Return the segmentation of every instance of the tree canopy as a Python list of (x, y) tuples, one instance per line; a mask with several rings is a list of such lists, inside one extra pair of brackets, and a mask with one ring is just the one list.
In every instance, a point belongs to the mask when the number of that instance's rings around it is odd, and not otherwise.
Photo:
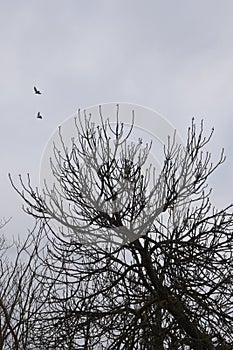
[(175, 136), (170, 137), (164, 151), (164, 162), (159, 173), (147, 161), (151, 144), (144, 144), (142, 139), (132, 143), (129, 139), (135, 123), (127, 130), (118, 118), (114, 126), (102, 117), (101, 125), (92, 124), (91, 116), (86, 116), (84, 120), (76, 119), (77, 137), (73, 139), (70, 148), (63, 142), (61, 129), (60, 134), (62, 148), (54, 147), (54, 157), (51, 161), (51, 168), (54, 178), (54, 186), (45, 185), (44, 189), (33, 188), (29, 176), (26, 182), (20, 176), (20, 186), (14, 184), (10, 177), (13, 186), (26, 203), (24, 210), (35, 218), (43, 239), (43, 249), (36, 249), (41, 265), (35, 272), (37, 282), (42, 284), (37, 312), (30, 314), (29, 333), (33, 334), (33, 341), (27, 349), (100, 349), (233, 349), (233, 335), (232, 238), (233, 226), (232, 205), (220, 210), (211, 204), (208, 178), (225, 159), (223, 151), (217, 164), (211, 163), (211, 154), (205, 149), (214, 131), (208, 136), (204, 136), (203, 122), (198, 130), (193, 119), (189, 129), (185, 146), (177, 145)]

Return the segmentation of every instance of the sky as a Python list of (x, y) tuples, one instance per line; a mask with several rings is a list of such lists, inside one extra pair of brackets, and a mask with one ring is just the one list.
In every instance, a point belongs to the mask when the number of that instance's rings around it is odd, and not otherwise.
[[(233, 126), (233, 2), (224, 0), (220, 1), (212, 0), (158, 0), (101, 0), (95, 1), (73, 0), (19, 0), (0, 1), (0, 43), (1, 47), (0, 64), (0, 115), (1, 130), (0, 145), (1, 159), (0, 182), (0, 218), (13, 218), (4, 230), (7, 235), (23, 235), (27, 227), (31, 226), (31, 221), (22, 211), (22, 202), (10, 185), (8, 178), (9, 172), (17, 184), (17, 177), (20, 173), (26, 180), (26, 174), (30, 173), (33, 185), (38, 185), (41, 159), (48, 140), (60, 124), (78, 109), (110, 102), (127, 102), (144, 106), (159, 112), (177, 129), (182, 138), (186, 138), (187, 129), (193, 116), (198, 124), (203, 118), (206, 133), (215, 128), (214, 136), (208, 148), (216, 160), (223, 146), (228, 160), (211, 176), (210, 183), (214, 189), (212, 197), (215, 205), (221, 207), (232, 202), (233, 150), (232, 130)], [(36, 96), (33, 92), (34, 84), (41, 90), (42, 95)], [(38, 110), (43, 116), (42, 121), (36, 118)]]

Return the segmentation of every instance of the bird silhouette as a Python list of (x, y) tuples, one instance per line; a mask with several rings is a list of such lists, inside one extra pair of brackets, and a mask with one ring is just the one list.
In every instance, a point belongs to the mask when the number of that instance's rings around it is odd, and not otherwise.
[(40, 112), (37, 113), (37, 118), (40, 119), (42, 119), (42, 114), (41, 116)]
[(34, 90), (35, 94), (41, 95), (41, 93), (34, 85)]

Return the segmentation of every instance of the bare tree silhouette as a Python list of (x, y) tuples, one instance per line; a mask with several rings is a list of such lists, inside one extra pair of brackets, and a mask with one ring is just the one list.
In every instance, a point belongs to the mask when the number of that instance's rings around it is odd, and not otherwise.
[[(38, 253), (42, 246), (42, 236), (39, 232), (36, 226), (27, 236), (23, 241), (19, 240), (14, 240), (10, 245), (2, 233), (0, 237), (0, 350), (18, 350), (31, 349), (30, 344), (32, 344), (34, 337), (33, 330), (37, 317), (35, 317), (43, 306), (40, 300), (40, 295), (43, 290), (43, 283), (36, 276), (39, 270), (41, 276), (42, 266)], [(4, 224), (8, 223), (5, 220)]]
[(54, 186), (45, 185), (44, 192), (32, 187), (29, 176), (26, 184), (20, 176), (21, 188), (11, 183), (26, 203), (25, 211), (36, 218), (40, 222), (48, 241), (44, 254), (43, 287), (40, 297), (44, 307), (36, 312), (33, 327), (35, 349), (150, 349), (233, 349), (232, 322), (233, 318), (232, 297), (232, 238), (233, 226), (232, 205), (220, 210), (212, 206), (207, 181), (209, 177), (224, 160), (223, 152), (215, 166), (211, 161), (211, 154), (204, 151), (214, 131), (205, 138), (202, 123), (199, 132), (193, 120), (188, 132), (187, 142), (184, 148), (176, 144), (175, 138), (169, 138), (164, 153), (164, 162), (161, 172), (156, 175), (154, 168), (146, 163), (151, 146), (139, 140), (137, 144), (129, 141), (134, 126), (133, 121), (130, 129), (125, 130), (118, 117), (114, 126), (102, 117), (101, 125), (94, 125), (88, 115), (84, 120), (76, 119), (77, 137), (73, 139), (70, 149), (64, 142), (60, 131), (62, 150), (54, 145), (54, 159), (50, 162), (54, 178)]

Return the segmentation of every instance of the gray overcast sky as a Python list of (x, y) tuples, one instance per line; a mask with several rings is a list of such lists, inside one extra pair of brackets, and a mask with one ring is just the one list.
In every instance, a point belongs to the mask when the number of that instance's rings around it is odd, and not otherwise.
[[(19, 174), (31, 173), (33, 181), (37, 185), (41, 155), (48, 139), (57, 126), (77, 109), (107, 102), (129, 102), (143, 105), (156, 110), (164, 115), (179, 131), (183, 139), (194, 115), (198, 121), (204, 117), (206, 133), (214, 126), (215, 132), (210, 148), (216, 158), (222, 146), (226, 149), (227, 161), (213, 177), (212, 183), (215, 188), (214, 199), (219, 207), (232, 201), (233, 151), (232, 131), (233, 125), (233, 1), (197, 0), (156, 1), (104, 0), (89, 1), (73, 0), (27, 0), (17, 1), (10, 0), (0, 2), (0, 41), (1, 45), (0, 66), (1, 130), (0, 217), (14, 216), (7, 230), (14, 234), (22, 233), (27, 220), (24, 214), (19, 217), (21, 202), (9, 184), (6, 173), (11, 172), (14, 178)], [(33, 91), (34, 84), (44, 93), (40, 96), (34, 96)], [(44, 117), (43, 121), (34, 118), (39, 110)]]

